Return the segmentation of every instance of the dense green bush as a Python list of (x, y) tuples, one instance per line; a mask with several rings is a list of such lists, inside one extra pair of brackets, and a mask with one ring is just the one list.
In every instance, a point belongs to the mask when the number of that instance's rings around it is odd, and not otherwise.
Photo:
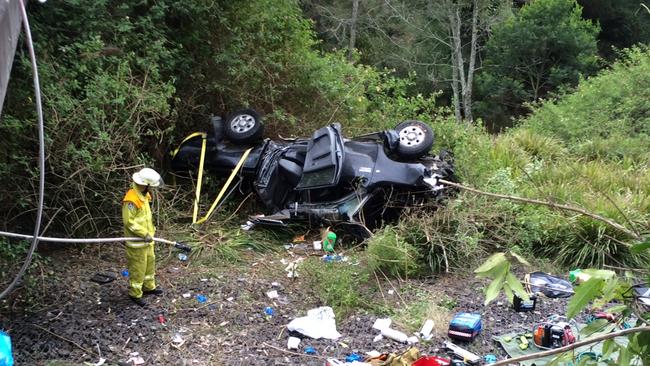
[(623, 54), (621, 60), (595, 77), (585, 80), (575, 92), (545, 103), (534, 109), (534, 113), (522, 122), (522, 126), (542, 134), (556, 137), (565, 142), (568, 149), (577, 155), (595, 159), (602, 158), (620, 161), (627, 158), (640, 163), (647, 163), (650, 149), (650, 91), (647, 87), (650, 83), (650, 48), (632, 48)]
[(485, 47), (485, 59), (482, 72), (478, 76), (478, 89), (481, 96), (477, 112), (486, 118), (491, 119), (503, 116), (516, 116), (525, 112), (524, 103), (534, 102), (564, 87), (576, 85), (581, 75), (592, 74), (597, 68), (597, 55), (596, 38), (600, 28), (581, 17), (582, 8), (573, 0), (538, 0), (527, 4), (512, 18), (494, 27), (493, 32)]

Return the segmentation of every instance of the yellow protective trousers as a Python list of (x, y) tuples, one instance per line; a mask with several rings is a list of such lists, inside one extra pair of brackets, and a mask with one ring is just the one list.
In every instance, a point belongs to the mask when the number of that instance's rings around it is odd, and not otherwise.
[(136, 298), (142, 297), (143, 291), (150, 291), (156, 289), (155, 278), (155, 263), (154, 244), (149, 244), (145, 247), (139, 248), (126, 247), (127, 264), (129, 272), (129, 296)]
[[(142, 297), (144, 291), (154, 290), (156, 286), (154, 277), (155, 273), (155, 266), (154, 243), (141, 241), (134, 242), (128, 241), (126, 244), (127, 263), (130, 276), (129, 281), (129, 295), (136, 298)], [(155, 231), (150, 204), (151, 196), (149, 193), (143, 194), (135, 185), (126, 194), (123, 200), (122, 213), (124, 228), (124, 234), (128, 237), (139, 237), (143, 238), (147, 236), (154, 237)]]

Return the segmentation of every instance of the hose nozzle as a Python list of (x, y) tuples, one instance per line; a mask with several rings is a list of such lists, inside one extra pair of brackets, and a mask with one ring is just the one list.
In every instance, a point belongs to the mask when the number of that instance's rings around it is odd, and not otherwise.
[(174, 247), (186, 253), (190, 253), (192, 250), (192, 248), (186, 244), (182, 242), (176, 242), (174, 245)]

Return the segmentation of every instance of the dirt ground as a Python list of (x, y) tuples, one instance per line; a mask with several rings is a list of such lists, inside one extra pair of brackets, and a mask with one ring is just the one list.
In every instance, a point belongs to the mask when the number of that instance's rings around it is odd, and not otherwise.
[[(127, 299), (127, 278), (120, 275), (126, 264), (121, 246), (110, 247), (55, 251), (41, 267), (41, 276), (36, 275), (32, 286), (37, 289), (28, 293), (20, 292), (0, 303), (0, 327), (11, 334), (17, 365), (66, 365), (95, 364), (102, 357), (107, 359), (106, 365), (125, 365), (134, 351), (145, 360), (145, 365), (323, 365), (326, 357), (344, 358), (351, 353), (364, 354), (369, 351), (398, 352), (405, 349), (405, 345), (386, 339), (372, 342), (378, 331), (371, 328), (378, 315), (365, 310), (359, 310), (343, 319), (337, 319), (337, 330), (344, 336), (337, 341), (303, 338), (298, 351), (288, 353), (286, 324), (294, 318), (306, 315), (306, 310), (323, 305), (305, 277), (287, 278), (281, 259), (291, 259), (290, 254), (284, 250), (268, 253), (245, 252), (241, 263), (206, 266), (193, 259), (182, 263), (170, 252), (159, 254), (158, 283), (166, 291), (161, 297), (147, 297), (150, 305), (142, 309)], [(543, 299), (534, 313), (516, 313), (502, 297), (485, 308), (482, 290), (486, 283), (468, 273), (442, 275), (422, 280), (381, 282), (382, 295), (375, 300), (396, 308), (409, 305), (414, 287), (446, 299), (450, 313), (463, 311), (482, 313), (484, 331), (476, 340), (463, 346), (480, 355), (495, 354), (501, 359), (504, 355), (491, 340), (492, 336), (517, 328), (527, 329), (536, 321), (547, 315), (564, 312), (566, 299)], [(445, 354), (439, 349), (447, 338), (443, 335), (447, 324), (436, 324), (437, 333), (431, 341), (416, 345), (423, 354)], [(115, 281), (101, 286), (88, 280), (92, 275), (103, 270), (118, 274)], [(274, 300), (268, 299), (266, 292), (276, 290), (281, 297)], [(270, 305), (274, 311), (273, 317), (265, 317), (264, 309)], [(306, 346), (315, 347), (316, 355), (303, 354)], [(197, 300), (196, 295), (204, 295), (207, 300), (203, 304)]]

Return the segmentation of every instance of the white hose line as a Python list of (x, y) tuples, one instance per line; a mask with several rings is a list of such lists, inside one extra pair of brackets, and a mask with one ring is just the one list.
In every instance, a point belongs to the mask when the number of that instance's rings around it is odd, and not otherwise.
[(35, 98), (38, 121), (39, 153), (38, 152), (39, 164), (39, 188), (37, 214), (32, 239), (32, 243), (25, 260), (18, 273), (13, 280), (0, 295), (0, 300), (11, 292), (18, 283), (31, 263), (33, 255), (38, 245), (44, 200), (45, 170), (45, 159), (44, 126), (42, 105), (41, 100), (40, 85), (34, 47), (24, 2), (23, 0), (19, 0), (20, 9), (28, 48), (33, 71), (33, 80), (35, 92)]
[[(140, 237), (126, 237), (104, 238), (67, 238), (45, 237), (38, 237), (38, 240), (43, 242), (64, 243), (94, 244), (115, 242), (138, 241), (142, 242), (144, 239)], [(35, 238), (31, 235), (22, 234), (0, 231), (0, 236), (11, 237), (22, 239), (32, 239)], [(151, 239), (153, 241), (173, 245), (177, 244), (177, 242), (155, 237)]]

